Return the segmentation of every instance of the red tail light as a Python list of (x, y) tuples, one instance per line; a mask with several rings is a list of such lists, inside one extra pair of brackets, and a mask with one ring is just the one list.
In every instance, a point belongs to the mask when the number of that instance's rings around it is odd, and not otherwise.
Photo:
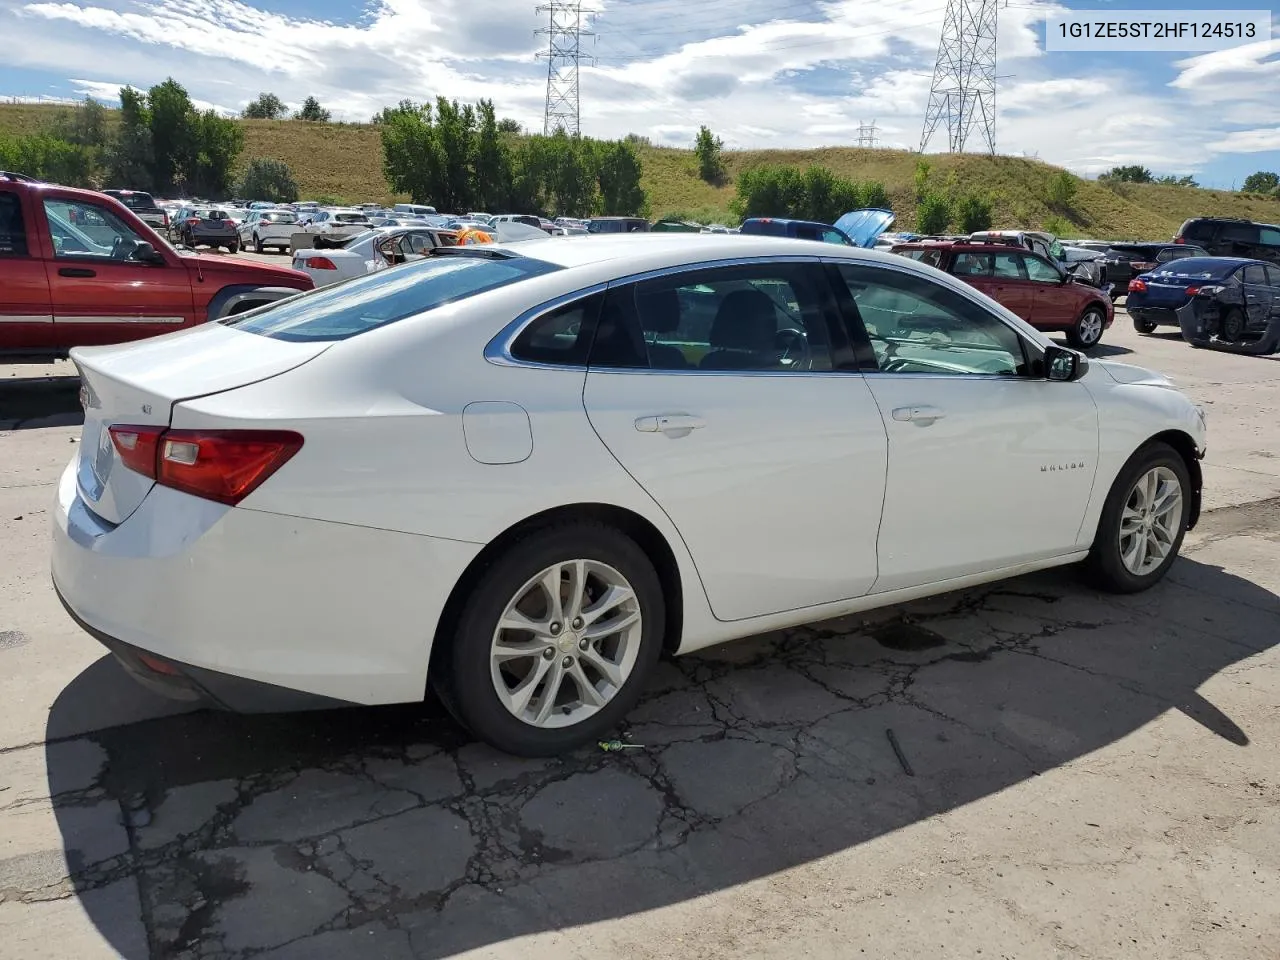
[(1198, 286), (1191, 286), (1186, 289), (1186, 293), (1191, 296), (1195, 296), (1199, 293), (1201, 288)]
[(195, 225), (201, 222), (199, 217), (191, 217), (186, 220), (187, 225)]
[(1186, 242), (1185, 238), (1181, 236), (1176, 236), (1173, 241), (1176, 244), (1185, 244)]
[(117, 425), (110, 428), (112, 439), (125, 465), (165, 486), (196, 496), (230, 505), (238, 504), (292, 457), (303, 446), (303, 436), (293, 431), (224, 430), (171, 430), (164, 427)]
[(1128, 286), (1128, 292), (1146, 292), (1148, 288), (1146, 282), (1140, 279), (1132, 279)]
[(336, 264), (330, 258), (322, 256), (314, 256), (306, 259), (304, 263), (314, 269), (331, 270), (337, 270)]
[(154, 479), (156, 475), (156, 463), (159, 440), (168, 428), (157, 426), (114, 425), (109, 428), (110, 435), (122, 463), (131, 470)]
[(170, 220), (168, 215), (166, 211), (166, 213), (162, 213), (163, 221), (162, 220), (163, 226), (167, 228), (170, 224)]

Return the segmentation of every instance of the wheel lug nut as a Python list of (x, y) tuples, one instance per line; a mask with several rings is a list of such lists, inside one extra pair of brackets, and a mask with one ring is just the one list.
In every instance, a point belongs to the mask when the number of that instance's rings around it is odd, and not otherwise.
[(574, 663), (574, 658), (570, 656), (566, 656), (562, 662), (562, 668), (568, 669), (572, 667)]
[(553, 635), (558, 635), (561, 630), (561, 624), (557, 622), (552, 622), (550, 625), (550, 633)]
[(543, 657), (548, 660), (553, 659), (556, 654), (556, 651), (554, 647), (546, 647), (543, 652)]
[(577, 617), (573, 619), (571, 626), (574, 630), (580, 629), (583, 625), (583, 621), (581, 617)]
[(589, 645), (589, 641), (585, 638), (579, 641), (579, 649), (584, 652), (588, 649)]

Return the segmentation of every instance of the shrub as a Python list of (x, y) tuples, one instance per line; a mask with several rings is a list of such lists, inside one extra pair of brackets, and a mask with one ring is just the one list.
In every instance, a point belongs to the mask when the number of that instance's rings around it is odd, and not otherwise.
[(242, 196), (251, 200), (261, 200), (279, 203), (289, 203), (297, 201), (299, 197), (299, 188), (287, 165), (278, 159), (255, 158), (250, 160), (240, 180), (237, 191)]
[(1066, 171), (1060, 171), (1051, 178), (1048, 184), (1046, 198), (1051, 206), (1061, 209), (1069, 208), (1077, 193), (1078, 185), (1076, 178)]
[(889, 196), (884, 184), (878, 181), (867, 181), (861, 185), (860, 205), (865, 207), (890, 208)]
[(717, 185), (724, 180), (725, 170), (721, 153), (724, 141), (714, 135), (708, 127), (702, 125), (696, 139), (694, 149), (698, 164), (699, 177), (709, 184)]
[(1068, 234), (1072, 229), (1070, 223), (1065, 219), (1058, 215), (1051, 215), (1043, 222), (1043, 229), (1048, 232), (1058, 237), (1062, 237)]
[(961, 230), (966, 233), (987, 230), (991, 229), (993, 218), (993, 203), (989, 198), (971, 193), (962, 196), (957, 203), (955, 213)]
[(925, 235), (940, 234), (946, 231), (952, 220), (952, 212), (950, 203), (945, 196), (935, 192), (928, 192), (919, 203), (917, 209), (917, 230)]

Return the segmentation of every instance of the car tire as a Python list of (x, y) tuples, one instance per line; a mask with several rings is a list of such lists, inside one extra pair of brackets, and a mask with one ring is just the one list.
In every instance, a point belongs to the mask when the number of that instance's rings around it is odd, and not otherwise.
[(1238, 308), (1232, 307), (1224, 312), (1219, 323), (1219, 330), (1218, 339), (1225, 343), (1234, 344), (1239, 343), (1243, 338), (1245, 330), (1245, 320), (1244, 315)]
[(1155, 332), (1158, 326), (1155, 322), (1140, 320), (1135, 317), (1133, 324), (1136, 331), (1141, 334), (1150, 334)]
[[(638, 699), (662, 649), (666, 615), (662, 587), (651, 560), (633, 540), (614, 528), (598, 522), (574, 521), (531, 529), (489, 563), (454, 618), (440, 633), (431, 679), (444, 704), (462, 725), (497, 749), (525, 757), (554, 756), (603, 737), (619, 723)], [(591, 627), (590, 618), (575, 628), (573, 595), (588, 597), (583, 613), (614, 587), (618, 597), (630, 597), (600, 611), (600, 624), (629, 623), (617, 632), (588, 639), (580, 634)], [(565, 621), (556, 620), (543, 584), (553, 578), (560, 587)], [(521, 616), (542, 630), (500, 629), (501, 620)]]
[(1100, 342), (1105, 329), (1106, 319), (1105, 312), (1099, 306), (1092, 306), (1085, 309), (1075, 323), (1067, 332), (1068, 343), (1077, 350), (1086, 351), (1092, 350)]
[[(1140, 448), (1121, 469), (1106, 499), (1087, 564), (1091, 577), (1099, 587), (1110, 592), (1124, 594), (1146, 590), (1162, 579), (1178, 555), (1185, 534), (1193, 497), (1189, 471), (1180, 454), (1166, 443), (1154, 441)], [(1166, 496), (1176, 483), (1177, 503), (1161, 512)], [(1154, 542), (1159, 550), (1150, 550)]]
[(254, 234), (253, 240), (256, 254), (265, 254), (265, 248), (261, 239), (257, 234)]

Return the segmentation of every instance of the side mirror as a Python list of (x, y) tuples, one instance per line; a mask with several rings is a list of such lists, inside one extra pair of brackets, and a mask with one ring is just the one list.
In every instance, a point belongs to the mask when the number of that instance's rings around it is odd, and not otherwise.
[(149, 241), (139, 241), (130, 255), (130, 259), (141, 262), (146, 263), (162, 265), (166, 262), (164, 258)]
[(1088, 361), (1081, 353), (1051, 344), (1045, 351), (1044, 362), (1045, 376), (1047, 380), (1061, 382), (1070, 382), (1078, 380), (1088, 371)]

